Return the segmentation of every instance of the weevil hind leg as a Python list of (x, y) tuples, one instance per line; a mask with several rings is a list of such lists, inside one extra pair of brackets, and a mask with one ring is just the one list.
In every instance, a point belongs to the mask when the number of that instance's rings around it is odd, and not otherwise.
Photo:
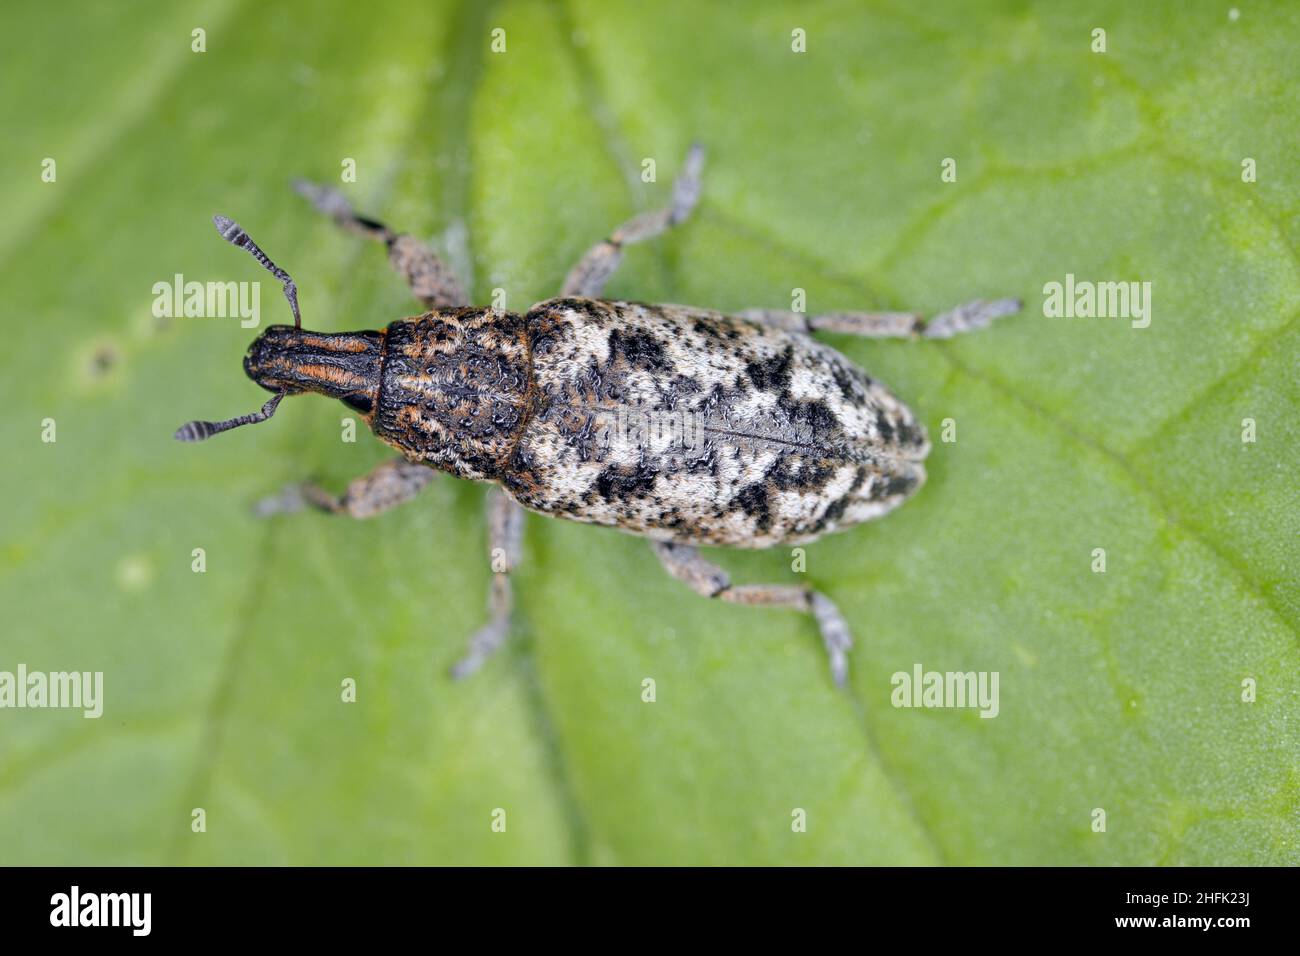
[(704, 150), (700, 143), (691, 146), (682, 169), (674, 183), (671, 204), (665, 208), (642, 214), (620, 225), (606, 238), (589, 249), (568, 274), (561, 290), (561, 296), (601, 297), (606, 283), (621, 263), (624, 246), (652, 239), (689, 217), (700, 197)]
[(836, 686), (844, 686), (847, 680), (849, 651), (853, 643), (848, 624), (834, 603), (822, 593), (808, 588), (783, 585), (733, 585), (726, 571), (703, 558), (696, 547), (665, 542), (652, 542), (653, 548), (667, 572), (701, 595), (738, 604), (793, 608), (812, 615), (817, 622), (828, 657), (832, 677)]
[(356, 214), (348, 200), (337, 190), (304, 180), (295, 180), (292, 187), (320, 212), (331, 217), (337, 225), (349, 232), (386, 244), (390, 265), (405, 279), (413, 295), (428, 308), (460, 307), (469, 305), (467, 296), (451, 269), (426, 245), (408, 234), (395, 232), (382, 223)]
[(497, 487), (489, 492), (487, 505), (489, 552), (493, 573), (488, 602), (489, 621), (471, 636), (467, 652), (451, 669), (451, 676), (457, 680), (475, 673), (505, 642), (510, 631), (513, 598), (510, 574), (518, 564), (521, 556), (524, 509)]
[(753, 309), (738, 312), (737, 316), (777, 328), (804, 333), (822, 331), (876, 338), (949, 338), (961, 333), (986, 327), (998, 318), (1018, 312), (1023, 305), (1019, 299), (1006, 298), (995, 300), (974, 300), (927, 319), (918, 312), (834, 312), (811, 315), (783, 310)]
[(261, 518), (298, 511), (308, 506), (327, 512), (362, 519), (379, 515), (413, 499), (437, 474), (427, 466), (398, 458), (383, 462), (366, 474), (353, 480), (342, 495), (336, 496), (310, 481), (289, 486), (277, 495), (263, 499), (255, 507), (255, 514)]

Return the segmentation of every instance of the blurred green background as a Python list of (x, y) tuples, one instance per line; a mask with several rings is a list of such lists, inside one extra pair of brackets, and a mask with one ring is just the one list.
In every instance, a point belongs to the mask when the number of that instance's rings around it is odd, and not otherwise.
[[(1300, 8), (1286, 3), (818, 3), (568, 2), (255, 4), (6, 2), (0, 34), (0, 281), (4, 319), (0, 670), (103, 670), (105, 714), (0, 709), (0, 863), (642, 863), (1135, 864), (1298, 863), (1298, 402)], [(1023, 295), (1024, 313), (950, 344), (830, 340), (911, 403), (937, 439), (927, 487), (894, 516), (809, 546), (806, 580), (836, 598), (857, 631), (849, 692), (833, 689), (813, 624), (803, 616), (707, 603), (665, 577), (645, 543), (615, 532), (529, 517), (513, 640), (474, 680), (452, 684), (445, 673), (483, 617), (489, 578), (481, 488), (442, 478), (413, 504), (366, 523), (307, 513), (258, 522), (251, 503), (308, 474), (337, 489), (387, 455), (371, 436), (340, 442), (341, 405), (317, 399), (287, 402), (273, 422), (190, 447), (170, 438), (181, 421), (251, 412), (264, 398), (239, 365), (252, 334), (233, 319), (154, 319), (153, 282), (262, 280), (262, 324), (288, 321), (276, 284), (213, 233), (212, 213), (235, 217), (297, 281), (308, 328), (375, 328), (416, 310), (376, 247), (338, 232), (286, 188), (292, 175), (337, 182), (344, 158), (357, 161), (356, 206), (435, 243), (466, 275), (480, 304), (499, 286), (515, 310), (555, 293), (569, 264), (620, 219), (660, 204), (692, 138), (709, 147), (704, 196), (695, 219), (663, 240), (631, 250), (608, 295), (730, 308), (787, 307), (793, 287), (807, 289), (809, 311), (875, 307), (937, 310), (977, 296)], [(1001, 714), (892, 708), (889, 675), (913, 666), (1001, 673)], [(1153, 282), (1153, 323), (1044, 317), (1041, 287), (1065, 277)], [(800, 581), (781, 551), (716, 556), (743, 582)], [(940, 421), (952, 417), (958, 442), (937, 443)], [(640, 181), (645, 157), (657, 160), (658, 183)], [(1093, 548), (1107, 549), (1107, 573), (1092, 573)], [(207, 832), (191, 832), (192, 808), (206, 809)], [(57, 420), (57, 443), (40, 441), (44, 418)], [(489, 51), (492, 29), (505, 29), (506, 53)], [(345, 677), (359, 686), (355, 704), (339, 700)], [(1242, 419), (1257, 422), (1258, 441), (1242, 443)]]

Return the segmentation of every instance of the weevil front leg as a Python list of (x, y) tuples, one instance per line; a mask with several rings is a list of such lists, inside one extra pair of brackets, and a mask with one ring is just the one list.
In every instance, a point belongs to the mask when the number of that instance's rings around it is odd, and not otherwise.
[(686, 584), (698, 594), (738, 604), (761, 605), (792, 608), (811, 614), (817, 622), (829, 660), (832, 677), (837, 686), (843, 686), (847, 680), (848, 652), (852, 647), (852, 637), (847, 623), (834, 603), (822, 593), (808, 588), (783, 585), (733, 585), (726, 571), (703, 558), (696, 547), (665, 542), (652, 542), (653, 548), (667, 572)]
[(704, 159), (702, 144), (696, 143), (691, 146), (682, 169), (674, 183), (671, 204), (665, 208), (637, 216), (616, 228), (610, 236), (593, 246), (570, 271), (561, 290), (561, 296), (600, 297), (608, 280), (620, 264), (625, 246), (653, 238), (685, 220), (697, 204), (701, 190), (701, 175)]
[(752, 309), (736, 313), (740, 317), (785, 330), (807, 333), (823, 331), (877, 338), (918, 338), (941, 339), (988, 326), (998, 318), (1016, 313), (1023, 307), (1019, 299), (1006, 298), (995, 300), (976, 300), (956, 307), (927, 320), (921, 314), (913, 312), (835, 312), (812, 315), (782, 310)]
[(467, 297), (451, 269), (432, 250), (409, 234), (397, 233), (382, 223), (356, 214), (347, 199), (334, 189), (304, 180), (294, 180), (294, 190), (309, 200), (317, 210), (330, 216), (342, 229), (385, 244), (391, 265), (407, 282), (414, 296), (429, 308), (456, 307), (469, 305)]
[(471, 637), (466, 655), (451, 668), (451, 676), (456, 680), (476, 672), (490, 656), (504, 643), (509, 633), (513, 601), (510, 574), (519, 562), (521, 553), (524, 509), (510, 498), (499, 488), (493, 488), (489, 493), (487, 505), (489, 553), (493, 574), (488, 603), (489, 621)]
[(291, 485), (279, 494), (262, 500), (254, 509), (260, 518), (297, 511), (308, 505), (323, 511), (363, 519), (381, 514), (411, 500), (434, 478), (436, 473), (428, 466), (398, 458), (383, 462), (366, 474), (351, 481), (343, 495), (336, 496), (312, 482)]

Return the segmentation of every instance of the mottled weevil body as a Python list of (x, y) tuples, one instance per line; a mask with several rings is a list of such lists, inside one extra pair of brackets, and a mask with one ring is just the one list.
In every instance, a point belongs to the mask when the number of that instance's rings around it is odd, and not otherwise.
[(737, 603), (783, 606), (807, 611), (817, 620), (837, 684), (845, 681), (851, 634), (838, 609), (823, 593), (801, 586), (733, 585), (724, 571), (698, 555), (697, 546), (760, 548), (804, 542), (882, 515), (901, 504), (923, 484), (929, 443), (922, 423), (891, 391), (810, 333), (821, 330), (877, 337), (945, 338), (1018, 310), (1017, 300), (975, 301), (927, 321), (917, 314), (845, 312), (817, 315), (758, 309), (730, 315), (699, 308), (600, 299), (626, 245), (650, 238), (685, 219), (698, 200), (703, 152), (693, 146), (667, 208), (632, 219), (586, 253), (566, 278), (560, 297), (539, 303), (523, 314), (470, 307), (449, 269), (422, 244), (354, 213), (340, 194), (309, 183), (297, 189), (344, 228), (386, 243), (390, 260), (428, 310), (375, 331), (319, 333), (301, 329), (295, 285), (234, 222), (219, 216), (215, 221), (224, 239), (246, 248), (284, 284), (296, 325), (267, 327), (247, 351), (245, 372), (274, 395), (259, 412), (218, 423), (190, 422), (176, 433), (189, 441), (269, 418), (285, 395), (313, 392), (339, 399), (400, 454), (334, 496), (311, 484), (297, 486), (259, 506), (264, 515), (311, 504), (327, 511), (366, 518), (411, 499), (439, 470), (496, 486), (489, 499), (489, 535), (496, 564), (487, 625), (471, 638), (469, 654), (452, 670), (458, 677), (476, 670), (508, 633), (511, 602), (509, 574), (518, 560), (523, 510), (617, 528), (649, 539), (666, 570), (699, 593)]

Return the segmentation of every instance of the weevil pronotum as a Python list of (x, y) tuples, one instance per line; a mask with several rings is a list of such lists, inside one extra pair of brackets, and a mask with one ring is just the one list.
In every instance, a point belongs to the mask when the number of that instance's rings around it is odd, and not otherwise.
[(231, 219), (213, 218), (222, 238), (247, 250), (283, 284), (295, 325), (268, 327), (252, 344), (243, 363), (248, 377), (273, 394), (260, 411), (217, 423), (197, 421), (181, 426), (175, 437), (186, 442), (270, 418), (285, 395), (313, 392), (340, 399), (401, 455), (352, 482), (340, 497), (307, 483), (263, 504), (263, 514), (309, 505), (364, 519), (411, 500), (438, 470), (495, 485), (488, 498), (490, 551), (500, 559), (489, 596), (489, 622), (471, 637), (468, 653), (451, 671), (459, 677), (477, 670), (508, 634), (512, 601), (509, 574), (519, 561), (523, 510), (613, 527), (648, 538), (665, 569), (699, 594), (735, 603), (793, 608), (812, 614), (820, 630), (836, 684), (846, 681), (850, 631), (835, 603), (815, 589), (790, 585), (733, 585), (725, 571), (698, 554), (698, 546), (759, 548), (802, 543), (877, 517), (897, 507), (923, 484), (929, 443), (924, 426), (892, 392), (810, 333), (821, 331), (876, 337), (948, 338), (1020, 309), (1016, 299), (971, 302), (927, 320), (912, 312), (839, 312), (817, 315), (757, 308), (731, 315), (694, 307), (601, 299), (627, 245), (648, 240), (685, 221), (700, 197), (703, 150), (697, 143), (689, 152), (667, 208), (634, 217), (588, 251), (569, 272), (559, 296), (518, 313), (471, 307), (450, 269), (418, 240), (356, 214), (340, 193), (311, 183), (296, 182), (298, 191), (343, 228), (386, 244), (390, 262), (428, 311), (375, 331), (320, 333), (302, 330), (295, 285)]

